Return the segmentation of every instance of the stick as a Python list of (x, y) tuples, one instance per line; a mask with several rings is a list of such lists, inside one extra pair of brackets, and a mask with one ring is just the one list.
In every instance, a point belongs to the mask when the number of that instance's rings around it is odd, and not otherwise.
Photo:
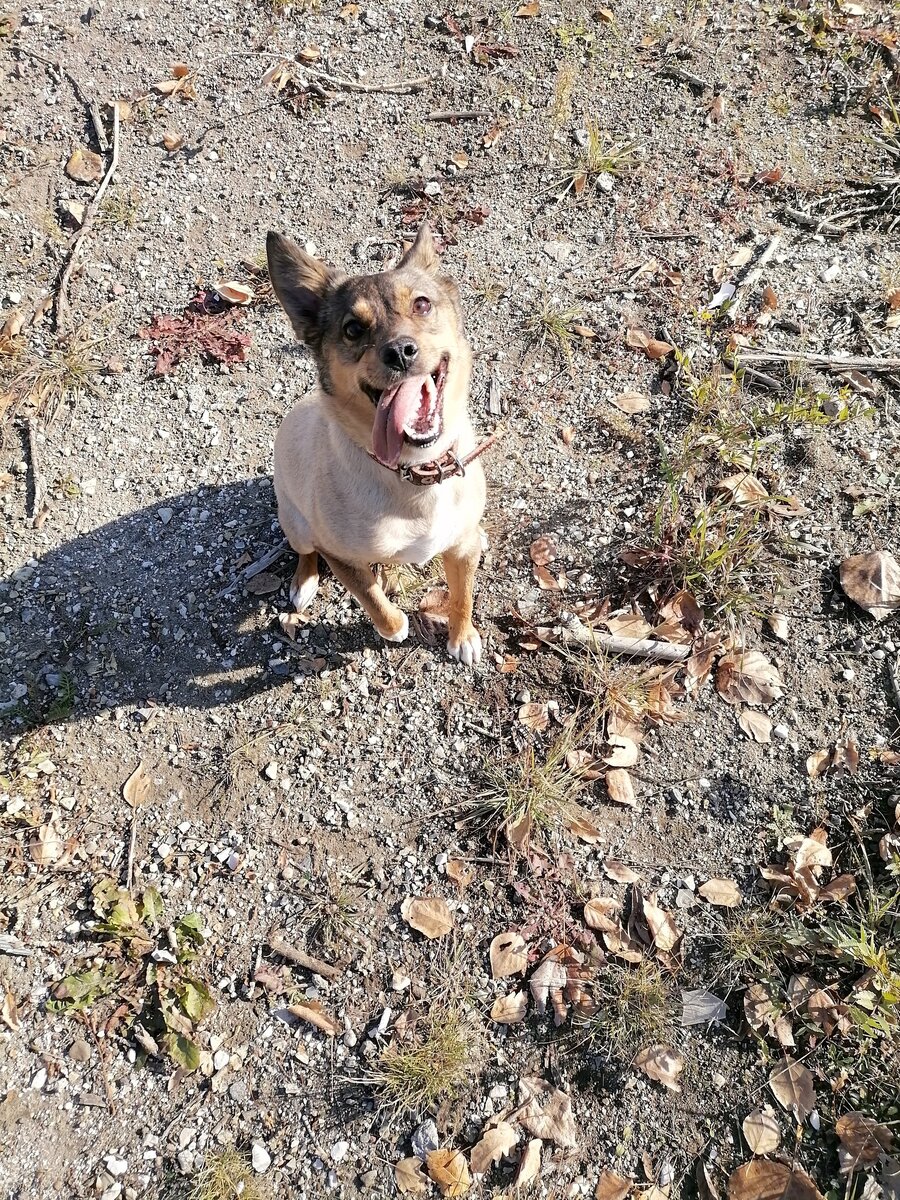
[(41, 471), (37, 447), (37, 418), (28, 418), (28, 436), (29, 454), (31, 462), (34, 493), (30, 518), (34, 527), (43, 508), (46, 491), (46, 482)]
[(282, 556), (290, 548), (288, 541), (284, 538), (277, 546), (271, 549), (254, 562), (245, 567), (234, 580), (216, 595), (215, 599), (220, 599), (235, 590), (239, 585), (265, 570)]
[(692, 646), (667, 642), (651, 638), (635, 639), (599, 632), (587, 626), (576, 617), (572, 615), (567, 626), (561, 629), (563, 645), (579, 645), (595, 647), (608, 653), (634, 657), (654, 658), (667, 662), (679, 662), (688, 659), (692, 652)]
[(139, 805), (135, 805), (132, 816), (129, 847), (127, 864), (126, 885), (126, 889), (130, 895), (132, 888), (136, 841), (137, 821)]
[(340, 973), (339, 969), (319, 959), (309, 955), (285, 941), (281, 934), (274, 928), (269, 931), (266, 941), (273, 952), (293, 963), (322, 976), (327, 979), (335, 979), (339, 977)]
[(489, 111), (485, 110), (439, 110), (426, 115), (425, 120), (431, 122), (438, 122), (462, 120), (469, 120), (487, 118), (491, 115)]
[(730, 320), (733, 320), (746, 295), (747, 288), (757, 282), (763, 273), (763, 269), (773, 256), (781, 241), (781, 236), (776, 234), (771, 239), (754, 266), (741, 278), (737, 281), (735, 293), (728, 303), (727, 314)]
[(841, 357), (801, 351), (783, 350), (775, 348), (761, 348), (752, 350), (742, 350), (734, 356), (738, 366), (743, 363), (785, 363), (798, 362), (823, 369), (840, 372), (850, 370), (869, 371), (875, 373), (900, 371), (900, 357)]
[(108, 169), (87, 209), (80, 229), (71, 241), (56, 296), (54, 326), (58, 332), (65, 327), (68, 307), (67, 291), (72, 272), (79, 252), (97, 212), (106, 190), (118, 166), (119, 154), (119, 113), (118, 102), (113, 102), (113, 115), (112, 152)]
[(425, 76), (413, 79), (398, 81), (392, 84), (371, 84), (335, 77), (308, 67), (304, 66), (305, 72), (312, 77), (339, 89), (346, 91), (364, 93), (377, 93), (408, 94), (420, 91), (432, 81), (432, 76)]

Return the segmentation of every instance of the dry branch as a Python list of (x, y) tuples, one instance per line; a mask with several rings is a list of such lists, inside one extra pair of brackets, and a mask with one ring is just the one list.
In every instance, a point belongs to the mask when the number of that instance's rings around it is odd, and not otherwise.
[(573, 615), (566, 626), (560, 630), (562, 644), (592, 647), (611, 654), (633, 657), (653, 658), (666, 662), (679, 662), (688, 659), (692, 652), (691, 646), (650, 638), (636, 639), (600, 632), (587, 626)]
[(283, 539), (279, 544), (268, 551), (258, 559), (244, 568), (237, 577), (216, 595), (215, 599), (220, 599), (232, 592), (240, 585), (265, 570), (280, 558), (290, 548), (287, 540)]
[(293, 963), (313, 972), (327, 979), (337, 979), (341, 973), (338, 968), (304, 952), (287, 942), (278, 930), (273, 928), (268, 934), (266, 939), (267, 943), (273, 952)]
[(426, 76), (384, 84), (368, 83), (336, 77), (304, 66), (305, 74), (330, 86), (343, 91), (365, 93), (412, 94), (420, 91), (433, 81), (431, 76)]
[(757, 363), (762, 364), (799, 362), (816, 368), (840, 372), (852, 370), (877, 373), (882, 372), (892, 373), (900, 369), (900, 357), (867, 357), (833, 356), (796, 350), (785, 350), (773, 348), (761, 348), (757, 349), (741, 349), (735, 357), (736, 365)]

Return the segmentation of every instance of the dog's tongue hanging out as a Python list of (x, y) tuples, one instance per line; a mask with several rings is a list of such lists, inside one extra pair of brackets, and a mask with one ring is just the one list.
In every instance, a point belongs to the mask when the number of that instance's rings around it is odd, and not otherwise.
[(427, 437), (434, 424), (437, 393), (434, 381), (430, 375), (418, 375), (407, 378), (394, 388), (385, 389), (377, 406), (373, 428), (373, 451), (376, 458), (386, 467), (397, 468), (407, 433)]

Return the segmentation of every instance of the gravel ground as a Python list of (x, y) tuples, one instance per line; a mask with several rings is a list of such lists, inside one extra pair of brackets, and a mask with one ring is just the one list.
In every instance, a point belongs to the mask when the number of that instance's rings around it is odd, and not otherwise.
[[(117, 5), (59, 2), (12, 14), (2, 41), (0, 323), (37, 305), (56, 288), (69, 236), (60, 211), (95, 192), (64, 171), (75, 145), (100, 150), (87, 105), (126, 98), (112, 198), (87, 234), (69, 290), (71, 327), (90, 339), (100, 373), (50, 421), (20, 406), (4, 426), (0, 467), (0, 722), (7, 746), (0, 799), (0, 924), (19, 950), (0, 954), (0, 992), (14, 995), (20, 1019), (0, 1032), (0, 1194), (12, 1198), (180, 1196), (213, 1149), (236, 1144), (274, 1196), (394, 1194), (393, 1171), (425, 1113), (387, 1116), (365, 1080), (400, 1016), (428, 1010), (436, 991), (456, 988), (473, 1023), (471, 1092), (437, 1112), (439, 1142), (469, 1148), (487, 1119), (512, 1105), (524, 1076), (547, 1078), (571, 1095), (579, 1139), (574, 1154), (545, 1143), (541, 1195), (589, 1195), (603, 1166), (680, 1194), (701, 1155), (720, 1174), (742, 1162), (739, 1125), (765, 1086), (766, 1054), (739, 1029), (739, 1001), (721, 1025), (673, 1030), (685, 1066), (679, 1093), (576, 1052), (545, 1017), (507, 1028), (486, 1018), (508, 982), (492, 980), (486, 949), (500, 930), (529, 928), (533, 962), (567, 934), (560, 895), (625, 891), (603, 874), (608, 859), (626, 862), (686, 931), (684, 986), (713, 985), (708, 961), (720, 918), (690, 895), (705, 878), (729, 877), (754, 898), (780, 822), (805, 833), (821, 820), (841, 839), (859, 791), (884, 770), (871, 754), (897, 734), (891, 624), (877, 626), (840, 594), (836, 566), (845, 555), (897, 547), (897, 377), (878, 374), (853, 382), (870, 415), (787, 438), (775, 448), (771, 491), (795, 495), (803, 510), (783, 525), (797, 555), (786, 644), (753, 621), (749, 643), (764, 650), (785, 681), (770, 745), (748, 739), (711, 686), (681, 706), (685, 719), (651, 729), (635, 772), (636, 809), (587, 798), (599, 837), (558, 846), (536, 876), (494, 854), (490, 835), (459, 818), (488, 761), (507, 760), (534, 738), (517, 718), (522, 703), (556, 701), (563, 721), (575, 708), (571, 666), (551, 650), (519, 652), (517, 618), (547, 626), (576, 601), (630, 595), (619, 549), (646, 535), (662, 488), (658, 447), (687, 423), (685, 401), (658, 364), (626, 344), (627, 329), (699, 346), (705, 309), (736, 254), (776, 244), (763, 276), (746, 287), (746, 313), (758, 313), (764, 284), (778, 296), (778, 321), (737, 327), (757, 343), (793, 351), (897, 356), (900, 339), (883, 318), (900, 257), (885, 216), (836, 238), (785, 215), (896, 166), (853, 57), (816, 49), (798, 20), (780, 22), (765, 5), (618, 5), (611, 13), (560, 0), (542, 0), (538, 17), (480, 8), (444, 14), (421, 5)], [(488, 459), (488, 541), (476, 607), (487, 655), (477, 670), (459, 669), (424, 625), (405, 646), (385, 648), (343, 591), (329, 579), (295, 641), (283, 631), (291, 559), (275, 560), (276, 591), (232, 581), (279, 541), (269, 469), (279, 417), (313, 381), (313, 367), (252, 270), (268, 228), (288, 231), (349, 271), (380, 270), (427, 214), (461, 289), (476, 358), (471, 401), (477, 429), (503, 432)], [(95, 955), (90, 891), (102, 877), (159, 889), (170, 919), (200, 912), (206, 939), (197, 959), (217, 1002), (199, 1030), (200, 1072), (145, 1054), (107, 1007), (74, 1016), (47, 1008), (54, 984)], [(179, 314), (201, 287), (248, 279), (261, 296), (234, 324), (253, 339), (245, 363), (191, 361), (158, 378), (141, 332), (156, 314)], [(592, 121), (616, 144), (634, 143), (635, 164), (559, 201)], [(307, 939), (312, 898), (351, 875), (356, 915), (334, 955)], [(334, 980), (294, 965), (275, 984), (253, 980), (261, 964), (284, 966), (268, 947), (271, 928), (342, 966)], [(809, 780), (806, 756), (855, 732), (864, 762), (858, 781)], [(406, 896), (442, 896), (454, 915), (453, 937), (428, 942), (400, 916)], [(528, 546), (552, 535), (570, 586), (564, 595), (537, 586)], [(569, 354), (525, 332), (536, 313), (578, 311)], [(339, 1024), (333, 1039), (287, 1012), (285, 1005), (319, 1001)], [(650, 397), (649, 411), (625, 418), (609, 401), (629, 390)], [(53, 348), (50, 313), (24, 333), (39, 355)], [(143, 761), (147, 800), (132, 809), (122, 787)], [(425, 76), (428, 85), (409, 95), (367, 89)], [(289, 61), (295, 81), (278, 93), (264, 73)], [(188, 87), (161, 95), (176, 62), (189, 66)], [(869, 6), (859, 28), (887, 28), (892, 16)], [(460, 889), (447, 865), (465, 859), (473, 880)], [(477, 111), (473, 120), (428, 120), (434, 110)], [(834, 1158), (816, 1176), (823, 1192), (837, 1176)], [(414, 610), (426, 583), (414, 581), (402, 603)], [(859, 496), (887, 499), (853, 517)], [(34, 847), (49, 824), (52, 853)], [(508, 1188), (510, 1163), (489, 1180)], [(33, 520), (41, 481), (47, 507)]]

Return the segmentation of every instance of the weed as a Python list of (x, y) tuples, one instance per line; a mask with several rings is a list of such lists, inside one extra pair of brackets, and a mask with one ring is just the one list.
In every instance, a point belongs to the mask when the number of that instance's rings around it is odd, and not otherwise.
[(559, 301), (547, 298), (540, 309), (529, 316), (523, 324), (523, 330), (530, 344), (542, 348), (547, 347), (562, 354), (569, 363), (572, 359), (572, 344), (576, 334), (575, 327), (584, 317), (578, 308), (563, 308)]
[(15, 790), (20, 792), (29, 790), (43, 777), (51, 775), (55, 769), (49, 754), (41, 745), (40, 741), (34, 734), (26, 734), (13, 744), (0, 759), (0, 788), (9, 792)]
[(595, 51), (596, 35), (587, 25), (572, 23), (567, 23), (557, 26), (557, 37), (562, 48), (568, 50), (573, 50), (583, 53), (593, 54)]
[(438, 583), (441, 577), (439, 560), (435, 559), (421, 567), (410, 564), (388, 564), (381, 568), (381, 578), (382, 586), (387, 595), (400, 597), (404, 602), (425, 586), (432, 586)]
[(190, 1200), (264, 1200), (268, 1193), (246, 1159), (233, 1147), (226, 1147), (207, 1154), (202, 1168), (194, 1182)]
[(100, 224), (111, 226), (126, 230), (134, 230), (140, 222), (141, 216), (141, 201), (139, 193), (134, 189), (117, 189), (104, 199), (100, 207), (99, 216)]
[(592, 196), (600, 188), (612, 188), (611, 177), (621, 176), (635, 168), (639, 162), (639, 144), (634, 140), (617, 141), (602, 130), (596, 122), (591, 120), (586, 123), (586, 141), (574, 164), (567, 168), (563, 175), (557, 197), (560, 201), (572, 191), (577, 197)]
[(628, 1062), (641, 1047), (671, 1038), (675, 1020), (674, 992), (671, 983), (657, 964), (650, 960), (645, 960), (633, 968), (611, 963), (594, 979), (592, 986), (593, 1013), (576, 1021), (576, 1033), (580, 1043), (611, 1060)]
[(666, 686), (672, 674), (670, 667), (640, 665), (609, 655), (588, 644), (569, 660), (577, 665), (580, 689), (592, 704), (592, 721), (582, 730), (582, 738), (587, 731), (612, 719), (625, 723), (640, 724), (648, 717), (659, 719), (672, 716), (669, 691)]
[(398, 1112), (422, 1113), (433, 1110), (444, 1101), (452, 1099), (467, 1091), (471, 1085), (475, 1057), (471, 1022), (458, 1005), (440, 1002), (431, 1006), (427, 1017), (414, 1026), (406, 1042), (388, 1047), (382, 1054), (371, 1080), (382, 1094), (385, 1107)]
[(578, 77), (578, 71), (574, 64), (565, 61), (560, 66), (557, 72), (554, 85), (554, 93), (550, 108), (550, 114), (553, 125), (558, 129), (563, 127), (570, 121), (572, 114), (572, 99), (576, 82)]
[(21, 405), (27, 405), (48, 422), (52, 422), (64, 405), (76, 406), (87, 392), (100, 396), (94, 382), (102, 366), (96, 352), (101, 341), (92, 337), (85, 327), (61, 340), (42, 353), (26, 346), (13, 355), (4, 355), (8, 362), (0, 358), (0, 382), (13, 413)]
[(334, 952), (358, 930), (361, 902), (370, 887), (360, 882), (361, 869), (352, 874), (333, 876), (327, 873), (315, 880), (309, 879), (301, 890), (307, 905), (301, 919), (308, 931), (309, 938), (327, 950)]
[(786, 949), (784, 915), (773, 908), (751, 908), (728, 916), (715, 934), (717, 949), (715, 957), (717, 976), (731, 983), (744, 983), (758, 976), (768, 977), (775, 973)]

